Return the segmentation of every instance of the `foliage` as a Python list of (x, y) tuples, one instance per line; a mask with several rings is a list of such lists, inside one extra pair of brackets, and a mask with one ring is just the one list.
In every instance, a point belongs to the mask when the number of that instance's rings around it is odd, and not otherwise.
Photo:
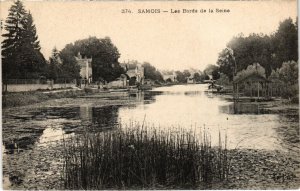
[(193, 132), (185, 132), (182, 130), (175, 134), (168, 132), (158, 131), (153, 128), (149, 128), (143, 125), (138, 125), (124, 128), (121, 127), (112, 131), (108, 131), (100, 133), (85, 133), (70, 140), (65, 142), (64, 157), (64, 183), (66, 189), (105, 189), (156, 188), (198, 188), (199, 186), (206, 187), (210, 184), (222, 181), (227, 178), (229, 170), (229, 162), (227, 156), (227, 150), (222, 147), (221, 138), (219, 147), (212, 149), (209, 137), (205, 131), (199, 139)]
[(228, 48), (229, 47), (233, 50), (234, 56), (236, 60), (236, 68), (237, 72), (247, 68), (247, 66), (253, 63), (258, 63), (265, 68), (267, 76), (269, 76), (270, 75), (272, 66), (271, 65), (272, 62), (271, 39), (269, 36), (260, 34), (252, 34), (247, 37), (245, 37), (241, 36), (233, 38), (228, 44)]
[[(265, 72), (267, 77), (269, 77), (272, 71), (277, 69), (281, 67), (282, 63), (292, 60), (297, 61), (298, 59), (298, 31), (297, 22), (295, 25), (290, 17), (279, 24), (278, 30), (272, 35), (255, 34), (251, 34), (247, 37), (245, 37), (241, 34), (235, 37), (228, 43), (226, 48), (219, 53), (219, 57), (217, 63), (220, 67), (220, 71), (228, 76), (231, 81), (234, 70), (234, 58), (236, 62), (236, 72), (243, 70), (253, 63), (260, 63), (261, 66), (265, 68)], [(227, 49), (229, 48), (232, 49), (231, 54)]]
[(220, 76), (219, 69), (217, 69), (212, 72), (212, 76), (213, 80), (216, 80), (220, 78)]
[(234, 79), (236, 80), (239, 79), (244, 78), (253, 74), (254, 73), (256, 73), (260, 75), (261, 76), (266, 78), (266, 75), (265, 70), (260, 64), (256, 63), (252, 64), (254, 65), (249, 65), (246, 69), (239, 72), (237, 74)]
[(197, 72), (193, 74), (195, 75), (193, 77), (196, 82), (200, 82), (203, 81), (202, 76)]
[(52, 54), (50, 58), (49, 59), (48, 74), (48, 78), (51, 79), (56, 80), (64, 76), (64, 72), (62, 70), (62, 62), (60, 58), (60, 56), (58, 51), (55, 46), (53, 50), (52, 49)]
[(298, 63), (294, 61), (290, 61), (288, 62), (284, 62), (278, 72), (279, 74), (279, 79), (283, 81), (285, 83), (291, 85), (297, 84), (298, 82)]
[[(79, 52), (83, 57), (92, 58), (93, 79), (96, 81), (100, 79), (104, 79), (104, 80), (109, 82), (114, 80), (122, 74), (124, 73), (124, 69), (119, 65), (118, 59), (120, 56), (118, 50), (112, 42), (110, 38), (106, 37), (102, 39), (94, 37), (88, 37), (90, 38), (75, 41), (75, 43), (66, 45), (62, 51), (63, 55), (61, 56), (63, 60), (68, 62), (67, 66), (72, 66), (76, 68), (75, 65), (76, 61), (72, 57), (77, 56)], [(78, 70), (73, 68), (73, 71)], [(77, 74), (79, 75), (79, 71)]]
[(46, 74), (45, 73), (46, 62), (40, 51), (40, 47), (36, 30), (31, 13), (26, 11), (21, 1), (18, 0), (10, 7), (9, 12), (4, 28), (7, 33), (4, 33), (2, 36), (4, 39), (2, 43), (2, 63), (3, 69), (2, 73), (5, 79), (19, 78), (24, 79), (36, 79)]
[(154, 81), (163, 81), (163, 78), (160, 72), (153, 66), (149, 63), (145, 62), (142, 66), (144, 67), (144, 73), (145, 79), (150, 79)]
[(220, 73), (221, 72), (225, 74), (229, 77), (230, 81), (234, 80), (233, 79), (234, 74), (233, 74), (235, 70), (235, 62), (236, 64), (235, 58), (233, 54), (233, 53), (232, 49), (228, 48), (226, 48), (220, 52), (219, 55), (217, 62), (217, 66), (218, 64), (219, 66)]
[(191, 76), (191, 72), (190, 74), (189, 70), (184, 70), (183, 73), (184, 77), (187, 78)]
[[(67, 48), (65, 48), (60, 52), (59, 57), (60, 57), (62, 61), (61, 70), (62, 72), (60, 77), (62, 78), (73, 79), (79, 79), (80, 77), (80, 66), (78, 65), (76, 60), (74, 56), (73, 57), (73, 52), (69, 51), (71, 50)], [(72, 45), (68, 45), (65, 47), (69, 47)]]
[(225, 86), (231, 85), (229, 80), (228, 76), (222, 73), (220, 73), (220, 78), (216, 80), (218, 81), (216, 83), (220, 85), (227, 85)]
[[(219, 70), (219, 66), (210, 64), (204, 69), (204, 74), (207, 75), (211, 75), (212, 77), (212, 79), (216, 80), (220, 78)], [(205, 76), (204, 77), (205, 79)]]
[(179, 83), (186, 83), (187, 81), (184, 75), (181, 71), (176, 71), (175, 74), (176, 74), (176, 78)]
[(270, 76), (270, 79), (278, 84), (281, 88), (283, 90), (282, 95), (283, 97), (288, 98), (292, 98), (293, 103), (294, 102), (298, 102), (299, 98), (298, 75), (299, 77), (298, 70), (298, 63), (294, 61), (290, 61), (288, 62), (284, 62), (282, 65), (282, 67), (276, 70), (273, 70)]
[(283, 63), (291, 60), (298, 61), (298, 31), (297, 22), (295, 23), (294, 24), (292, 20), (293, 19), (289, 18), (280, 23), (279, 27), (272, 39), (273, 51), (273, 59), (275, 66), (273, 69), (281, 67)]

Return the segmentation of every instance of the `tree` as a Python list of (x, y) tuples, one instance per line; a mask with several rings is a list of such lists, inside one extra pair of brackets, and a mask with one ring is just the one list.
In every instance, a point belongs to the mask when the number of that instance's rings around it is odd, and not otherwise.
[(194, 76), (193, 77), (196, 82), (199, 82), (203, 80), (198, 72), (194, 73)]
[(220, 75), (218, 67), (217, 69), (213, 70), (212, 72), (212, 76), (213, 80), (216, 80), (220, 78)]
[(50, 58), (49, 59), (48, 77), (50, 79), (56, 80), (61, 77), (62, 77), (63, 73), (62, 75), (62, 70), (61, 65), (62, 65), (58, 50), (57, 50), (55, 46), (52, 51), (52, 54)]
[(160, 72), (153, 66), (149, 63), (145, 62), (142, 66), (144, 67), (144, 75), (146, 79), (150, 79), (154, 81), (163, 81), (163, 78)]
[(225, 86), (230, 85), (229, 79), (228, 76), (222, 73), (220, 73), (220, 78), (216, 80), (218, 81), (216, 83), (220, 85), (227, 85)]
[(218, 79), (220, 77), (219, 70), (219, 66), (210, 64), (205, 68), (204, 72), (206, 75), (210, 75), (213, 77), (211, 78), (215, 80)]
[(72, 51), (67, 47), (71, 47), (71, 45), (66, 45), (66, 48), (65, 48), (61, 51), (59, 55), (62, 61), (61, 70), (62, 73), (60, 77), (62, 78), (69, 79), (80, 79), (80, 66), (78, 65), (76, 60), (74, 56)]
[(289, 18), (280, 23), (280, 24), (277, 31), (276, 32), (272, 39), (273, 49), (273, 60), (275, 63), (276, 68), (280, 68), (283, 62), (286, 62), (292, 60), (297, 61), (298, 59), (298, 25), (294, 24), (291, 18)]
[(186, 79), (184, 75), (181, 71), (177, 71), (175, 72), (177, 81), (181, 83), (186, 83)]
[(254, 63), (253, 65), (249, 65), (246, 69), (239, 72), (237, 74), (234, 79), (237, 79), (244, 78), (255, 73), (259, 74), (261, 76), (266, 78), (266, 73), (264, 67), (263, 67), (258, 63)]
[(6, 79), (11, 78), (39, 78), (40, 76), (45, 74), (46, 61), (40, 51), (40, 47), (37, 35), (36, 34), (36, 28), (33, 23), (33, 19), (31, 13), (27, 13), (22, 3), (18, 0), (10, 7), (9, 14), (6, 20), (5, 29), (8, 33), (3, 34), (4, 39), (2, 43), (3, 69), (3, 75)]
[[(242, 34), (232, 38), (226, 46), (233, 50), (236, 66), (236, 73), (245, 69), (253, 63), (260, 63), (261, 66), (265, 68), (266, 77), (270, 77), (271, 71), (281, 67), (282, 63), (293, 60), (296, 61), (298, 60), (298, 28), (297, 24), (293, 23), (292, 19), (288, 18), (279, 24), (277, 31), (272, 35), (254, 34), (250, 34), (248, 37), (244, 37)], [(220, 52), (219, 57), (217, 63), (220, 67), (220, 71), (228, 76), (232, 80), (234, 69), (233, 64), (234, 62), (230, 61), (231, 56), (228, 51), (225, 49)]]
[(34, 24), (33, 23), (33, 19), (31, 13), (29, 12), (29, 13), (24, 15), (24, 17), (22, 21), (23, 26), (23, 30), (21, 32), (21, 39), (20, 37), (21, 44), (19, 53), (17, 57), (17, 62), (19, 62), (19, 67), (21, 74), (20, 73), (20, 78), (30, 79), (31, 78), (37, 79), (41, 76), (45, 76), (45, 72), (46, 62), (43, 55), (41, 54), (40, 50), (41, 48), (39, 44), (38, 37), (36, 33), (36, 28)]
[(224, 48), (220, 54), (219, 52), (219, 58), (218, 56), (217, 64), (219, 65), (219, 69), (220, 71), (228, 76), (230, 81), (234, 80), (233, 79), (234, 74), (233, 74), (235, 70), (236, 64), (235, 57), (234, 57), (232, 49), (228, 48)]
[(270, 78), (271, 80), (276, 82), (283, 91), (281, 95), (286, 98), (293, 98), (293, 100), (295, 103), (299, 103), (298, 100), (299, 94), (298, 75), (298, 63), (294, 61), (290, 61), (288, 62), (284, 62), (282, 65), (282, 67), (276, 70), (273, 70), (270, 76)]
[(279, 72), (279, 79), (283, 81), (286, 85), (287, 84), (293, 85), (298, 83), (298, 63), (294, 61), (288, 61), (290, 62), (285, 62), (283, 63), (281, 69), (280, 67), (278, 74)]
[[(103, 79), (108, 82), (112, 81), (121, 75), (124, 71), (120, 65), (118, 61), (120, 54), (116, 46), (112, 43), (111, 39), (107, 37), (102, 39), (99, 39), (95, 37), (90, 37), (86, 39), (78, 40), (73, 44), (69, 44), (61, 51), (65, 54), (64, 56), (66, 60), (66, 54), (69, 54), (68, 58), (76, 56), (79, 52), (85, 57), (92, 58), (93, 79), (96, 80)], [(69, 60), (69, 64), (73, 61)], [(75, 66), (74, 62), (73, 64), (74, 68)], [(79, 76), (79, 71), (78, 74)]]
[(191, 76), (191, 72), (190, 74), (189, 70), (185, 70), (184, 69), (183, 74), (185, 78), (185, 79)]
[(266, 69), (266, 73), (268, 77), (269, 76), (271, 72), (272, 65), (270, 64), (272, 63), (271, 56), (271, 39), (269, 36), (261, 34), (251, 34), (247, 37), (241, 36), (235, 37), (226, 45), (233, 50), (236, 66), (236, 72), (238, 72), (242, 70), (247, 68), (247, 66), (252, 64), (253, 63), (258, 63)]
[(25, 10), (22, 2), (18, 0), (10, 7), (8, 16), (5, 22), (5, 24), (4, 29), (8, 32), (1, 35), (4, 39), (2, 43), (2, 74), (6, 79), (13, 78), (17, 78), (19, 75), (18, 64), (16, 61), (16, 57), (18, 54), (19, 47), (21, 46), (21, 40), (20, 42), (22, 27), (22, 20), (26, 12)]

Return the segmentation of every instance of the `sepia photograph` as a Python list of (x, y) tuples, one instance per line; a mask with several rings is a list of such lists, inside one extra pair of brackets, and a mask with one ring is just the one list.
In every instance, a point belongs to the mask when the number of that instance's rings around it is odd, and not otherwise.
[(298, 47), (298, 23), (297, 0), (251, 1), (220, 0), (216, 1), (115, 1), (1, 0), (0, 5), (1, 33), (1, 55), (2, 117), (1, 123), (2, 157), (1, 190), (8, 190), (298, 190), (300, 186), (299, 86)]

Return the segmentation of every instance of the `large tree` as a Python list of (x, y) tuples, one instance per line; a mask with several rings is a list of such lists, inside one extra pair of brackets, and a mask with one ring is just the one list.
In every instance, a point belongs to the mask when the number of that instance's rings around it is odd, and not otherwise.
[(273, 48), (272, 46), (273, 51), (272, 58), (275, 64), (275, 68), (279, 68), (282, 66), (283, 62), (292, 61), (290, 60), (297, 61), (298, 61), (298, 30), (297, 21), (295, 25), (290, 17), (282, 22), (280, 24), (277, 31), (276, 31), (275, 35), (272, 36), (272, 42)]
[(10, 7), (8, 16), (5, 22), (4, 28), (6, 32), (7, 33), (1, 34), (4, 39), (2, 43), (2, 76), (7, 79), (10, 78), (16, 78), (19, 76), (18, 63), (16, 62), (16, 58), (18, 54), (18, 49), (20, 48), (21, 44), (20, 37), (21, 39), (22, 24), (22, 20), (26, 14), (26, 11), (21, 1), (17, 1)]
[(62, 60), (61, 71), (62, 72), (60, 76), (59, 76), (60, 78), (69, 79), (79, 79), (80, 77), (80, 67), (77, 62), (74, 56), (74, 52), (72, 52), (72, 48), (73, 46), (72, 44), (68, 44), (60, 53), (59, 56), (61, 59)]
[(3, 75), (5, 79), (14, 78), (38, 78), (45, 74), (45, 70), (46, 62), (43, 56), (40, 51), (40, 47), (38, 39), (36, 32), (36, 28), (33, 23), (33, 19), (31, 13), (27, 13), (22, 3), (18, 0), (13, 4), (9, 10), (9, 14), (6, 20), (5, 29), (6, 33), (2, 35), (4, 39), (2, 43), (3, 52), (2, 50)]
[(150, 79), (156, 81), (163, 81), (163, 78), (160, 72), (153, 66), (149, 63), (145, 62), (142, 66), (144, 67), (144, 75), (146, 79)]
[[(62, 50), (63, 56), (65, 61), (72, 63), (71, 57), (77, 56), (79, 52), (83, 56), (88, 58), (92, 58), (93, 79), (96, 80), (103, 79), (107, 81), (112, 81), (121, 75), (124, 71), (120, 65), (118, 61), (120, 54), (116, 46), (112, 43), (111, 39), (107, 37), (102, 39), (94, 37), (89, 37), (89, 38), (76, 41), (74, 44), (69, 44)], [(66, 54), (70, 54), (69, 55), (68, 59)], [(74, 62), (72, 66), (75, 66)]]
[(177, 71), (175, 72), (177, 81), (181, 83), (186, 83), (187, 81), (184, 75), (181, 71)]
[[(265, 68), (266, 76), (270, 76), (271, 71), (281, 67), (282, 63), (293, 60), (296, 61), (298, 60), (298, 26), (289, 18), (280, 23), (278, 28), (276, 32), (272, 35), (254, 34), (250, 34), (249, 36), (245, 37), (241, 34), (231, 40), (227, 45), (228, 48), (232, 49), (233, 54), (230, 54), (227, 49), (222, 50), (219, 56), (217, 63), (220, 67), (220, 71), (228, 76), (231, 81), (234, 68), (238, 72), (245, 69), (250, 65), (254, 63), (258, 63)], [(233, 67), (234, 60), (235, 58), (236, 67)]]
[(17, 57), (17, 61), (19, 64), (20, 73), (20, 78), (30, 79), (31, 78), (36, 79), (42, 76), (45, 76), (45, 72), (46, 62), (44, 58), (44, 57), (40, 51), (41, 48), (39, 43), (35, 25), (33, 23), (33, 19), (31, 14), (29, 11), (29, 13), (25, 15), (22, 21), (23, 25), (23, 29), (21, 32), (21, 44), (18, 56)]

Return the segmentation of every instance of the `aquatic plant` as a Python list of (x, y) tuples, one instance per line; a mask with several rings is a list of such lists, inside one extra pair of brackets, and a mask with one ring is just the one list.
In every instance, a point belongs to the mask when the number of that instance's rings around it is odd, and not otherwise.
[(140, 188), (156, 189), (159, 188), (178, 188), (183, 189), (207, 188), (210, 184), (220, 182), (226, 180), (229, 172), (229, 162), (227, 155), (226, 143), (222, 146), (221, 135), (219, 135), (219, 146), (212, 148), (210, 138), (207, 132), (203, 131), (199, 135), (191, 131), (187, 132), (182, 129), (176, 132), (158, 130), (154, 128), (144, 127), (144, 125), (135, 125), (134, 127), (126, 128), (121, 128), (111, 131), (96, 133), (85, 133), (76, 136), (68, 140), (64, 140), (64, 166), (63, 175), (64, 185), (66, 189), (117, 189)]

